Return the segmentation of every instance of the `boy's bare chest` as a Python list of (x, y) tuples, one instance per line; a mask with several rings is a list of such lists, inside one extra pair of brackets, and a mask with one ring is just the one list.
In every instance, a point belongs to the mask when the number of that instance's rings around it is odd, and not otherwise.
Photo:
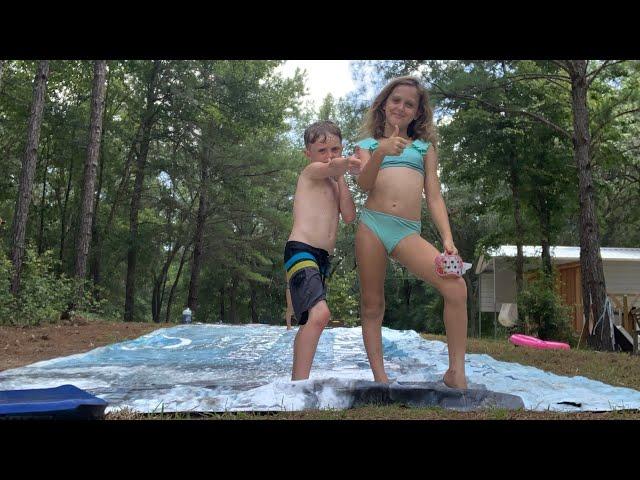
[(337, 185), (335, 181), (331, 179), (325, 179), (322, 181), (318, 182), (317, 189), (317, 195), (322, 198), (327, 202), (336, 202), (338, 198), (338, 189)]
[(323, 179), (309, 182), (299, 186), (303, 187), (297, 193), (297, 198), (304, 197), (313, 202), (332, 203), (337, 202), (338, 198), (338, 190), (337, 183), (331, 179)]

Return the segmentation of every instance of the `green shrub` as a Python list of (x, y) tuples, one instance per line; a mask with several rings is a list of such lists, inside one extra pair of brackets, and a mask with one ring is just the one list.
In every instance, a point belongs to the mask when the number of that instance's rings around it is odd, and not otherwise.
[(53, 251), (46, 251), (40, 257), (32, 249), (26, 249), (19, 293), (17, 299), (16, 317), (12, 318), (12, 323), (37, 325), (43, 322), (53, 322), (58, 320), (62, 312), (66, 310), (73, 299), (74, 289), (74, 282), (63, 274), (59, 275), (55, 272), (59, 262), (53, 256)]
[(444, 298), (439, 294), (434, 297), (424, 310), (426, 318), (426, 323), (423, 331), (431, 334), (444, 335), (446, 332), (443, 315), (444, 315)]
[(11, 261), (6, 256), (2, 250), (0, 250), (0, 324), (6, 323), (10, 316), (15, 310), (15, 300), (13, 296), (10, 292), (10, 284), (12, 273), (12, 268)]
[(520, 328), (525, 333), (536, 336), (541, 339), (546, 340), (573, 341), (573, 334), (570, 326), (571, 316), (571, 309), (564, 305), (561, 298), (552, 285), (554, 280), (544, 277), (534, 280), (524, 289), (518, 299), (518, 309), (520, 320)]
[(351, 327), (359, 325), (358, 309), (359, 311), (359, 292), (356, 283), (356, 270), (344, 271), (338, 268), (331, 277), (327, 280), (328, 284), (327, 294), (328, 298), (328, 304), (333, 318), (342, 322), (347, 326)]
[(17, 298), (10, 293), (10, 282), (13, 271), (11, 262), (4, 253), (0, 251), (0, 324), (27, 325), (37, 325), (44, 322), (56, 322), (64, 311), (72, 315), (77, 311), (83, 311), (95, 313), (101, 313), (107, 300), (99, 301), (95, 299), (89, 281), (83, 281), (82, 295), (78, 296), (80, 284), (74, 280), (56, 272), (59, 266), (59, 261), (53, 257), (53, 251), (47, 251), (39, 256), (31, 249), (26, 249), (19, 291)]

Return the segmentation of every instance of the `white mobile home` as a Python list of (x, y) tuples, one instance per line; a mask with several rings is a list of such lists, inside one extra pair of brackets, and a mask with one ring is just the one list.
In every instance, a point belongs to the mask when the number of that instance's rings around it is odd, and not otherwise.
[[(476, 263), (476, 273), (480, 278), (479, 301), (481, 312), (500, 312), (503, 303), (516, 303), (515, 261), (518, 249), (513, 245), (504, 245), (490, 251), (487, 256), (482, 255)], [(626, 312), (634, 306), (640, 308), (640, 248), (614, 248), (602, 247), (601, 251), (607, 294), (611, 299), (616, 310), (623, 313), (626, 304)], [(550, 248), (552, 263), (558, 272), (557, 287), (566, 304), (573, 308), (573, 326), (576, 331), (580, 331), (583, 325), (582, 298), (580, 270), (580, 246), (556, 246)], [(536, 246), (523, 246), (525, 283), (534, 271), (539, 270), (542, 247)]]

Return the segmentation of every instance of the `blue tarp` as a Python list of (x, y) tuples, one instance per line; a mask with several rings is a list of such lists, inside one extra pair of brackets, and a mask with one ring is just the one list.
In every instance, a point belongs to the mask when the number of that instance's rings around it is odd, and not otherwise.
[[(54, 387), (63, 384), (73, 384), (108, 402), (107, 412), (126, 407), (140, 412), (201, 411), (293, 411), (314, 408), (352, 408), (362, 381), (373, 381), (359, 328), (330, 328), (322, 333), (309, 380), (290, 382), (293, 346), (296, 329), (288, 331), (282, 326), (256, 325), (192, 324), (160, 329), (136, 339), (97, 348), (89, 352), (36, 363), (28, 366), (0, 372), (0, 390)], [(629, 388), (616, 387), (580, 376), (561, 376), (529, 366), (495, 360), (486, 354), (466, 354), (466, 372), (470, 388), (519, 396), (526, 409), (540, 411), (605, 411), (619, 409), (640, 409), (640, 392)], [(448, 364), (447, 343), (423, 339), (416, 331), (382, 328), (386, 372), (401, 385), (440, 383)], [(549, 356), (557, 356), (559, 362), (567, 352), (547, 351)]]

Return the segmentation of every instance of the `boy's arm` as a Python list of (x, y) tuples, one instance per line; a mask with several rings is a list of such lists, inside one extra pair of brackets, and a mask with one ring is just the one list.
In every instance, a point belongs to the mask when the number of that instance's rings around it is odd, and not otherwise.
[(310, 164), (303, 170), (302, 174), (313, 179), (319, 179), (342, 176), (348, 169), (350, 165), (349, 158), (341, 157), (331, 159), (328, 163), (318, 162), (314, 162)]
[(339, 205), (340, 213), (344, 222), (348, 224), (353, 222), (356, 217), (356, 210), (354, 202), (350, 191), (343, 176), (340, 176), (337, 180), (339, 195)]

